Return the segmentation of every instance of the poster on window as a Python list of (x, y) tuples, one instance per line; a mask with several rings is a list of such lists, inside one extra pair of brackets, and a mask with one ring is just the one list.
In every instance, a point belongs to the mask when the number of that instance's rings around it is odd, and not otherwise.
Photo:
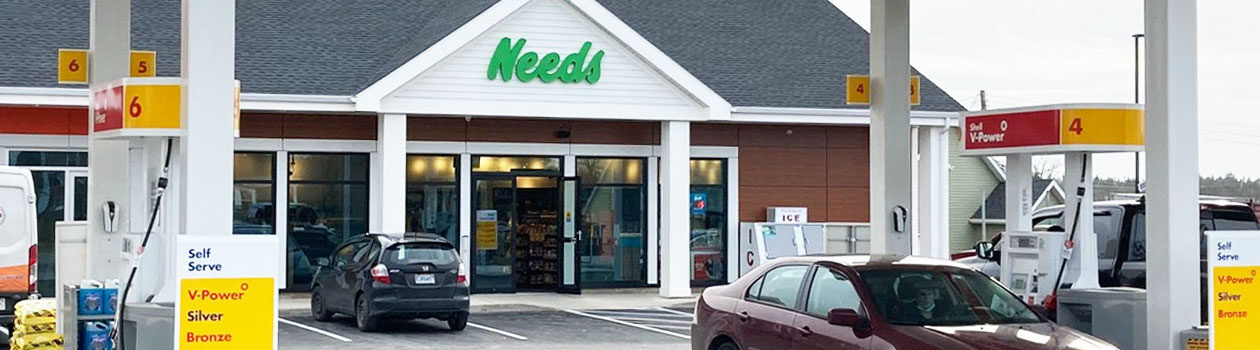
[(694, 216), (702, 216), (706, 214), (707, 206), (707, 193), (700, 192), (698, 193), (691, 193), (691, 214)]
[(476, 244), (477, 250), (495, 250), (498, 248), (497, 215), (497, 210), (478, 210), (476, 213)]

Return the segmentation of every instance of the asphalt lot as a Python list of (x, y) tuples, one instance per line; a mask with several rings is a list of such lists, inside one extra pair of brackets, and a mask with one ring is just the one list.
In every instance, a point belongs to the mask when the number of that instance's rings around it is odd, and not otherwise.
[(444, 322), (434, 320), (382, 321), (382, 330), (372, 333), (359, 332), (349, 317), (340, 316), (329, 322), (316, 322), (305, 310), (280, 311), (279, 344), (281, 349), (392, 349), (397, 348), (420, 349), (591, 349), (595, 348), (622, 349), (689, 349), (688, 327), (691, 317), (683, 310), (654, 308), (650, 309), (592, 310), (558, 310), (542, 309), (526, 311), (491, 312), (473, 313), (469, 319), (469, 327), (461, 332), (450, 331)]

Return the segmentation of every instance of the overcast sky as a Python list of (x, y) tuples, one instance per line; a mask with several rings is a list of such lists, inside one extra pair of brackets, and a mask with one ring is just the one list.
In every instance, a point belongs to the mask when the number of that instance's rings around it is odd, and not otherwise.
[[(979, 110), (979, 90), (986, 90), (989, 109), (1056, 103), (1101, 102), (1133, 102), (1133, 34), (1143, 32), (1143, 0), (949, 0), (911, 0), (911, 63), (968, 109)], [(1199, 0), (1198, 26), (1200, 170), (1205, 176), (1232, 173), (1243, 177), (1260, 178), (1260, 117), (1253, 110), (1260, 97), (1260, 41), (1254, 36), (1260, 34), (1260, 1), (1248, 0)], [(1133, 156), (1115, 154), (1096, 157), (1096, 175), (1100, 177), (1133, 177)], [(831, 0), (836, 6), (869, 30), (870, 0)]]

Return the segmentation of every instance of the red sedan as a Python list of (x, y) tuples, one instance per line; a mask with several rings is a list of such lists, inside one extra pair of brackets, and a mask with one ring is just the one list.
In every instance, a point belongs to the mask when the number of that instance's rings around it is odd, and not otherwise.
[(1052, 323), (1024, 304), (999, 283), (967, 266), (949, 261), (918, 257), (855, 256), (781, 258), (764, 265), (729, 285), (705, 289), (697, 304), (691, 336), (693, 350), (723, 350), (901, 349), (1118, 349), (1108, 343), (1078, 331)]

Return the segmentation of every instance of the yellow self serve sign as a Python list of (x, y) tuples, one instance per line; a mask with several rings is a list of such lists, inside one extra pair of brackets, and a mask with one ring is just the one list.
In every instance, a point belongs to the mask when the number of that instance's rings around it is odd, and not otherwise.
[(249, 236), (222, 236), (189, 234), (179, 238), (177, 253), (178, 298), (175, 307), (178, 312), (174, 341), (175, 349), (274, 349), (277, 344), (276, 322), (277, 302), (276, 276), (280, 273), (275, 264), (259, 264), (256, 257), (274, 253), (279, 246), (275, 237)]
[[(867, 75), (846, 75), (846, 104), (870, 104), (871, 96), (870, 77)], [(920, 95), (920, 76), (912, 76), (910, 80), (910, 105), (919, 105), (921, 100)]]
[[(87, 84), (88, 72), (88, 50), (76, 49), (58, 49), (58, 84)], [(132, 50), (130, 54), (129, 77), (156, 77), (156, 51), (150, 51)]]

